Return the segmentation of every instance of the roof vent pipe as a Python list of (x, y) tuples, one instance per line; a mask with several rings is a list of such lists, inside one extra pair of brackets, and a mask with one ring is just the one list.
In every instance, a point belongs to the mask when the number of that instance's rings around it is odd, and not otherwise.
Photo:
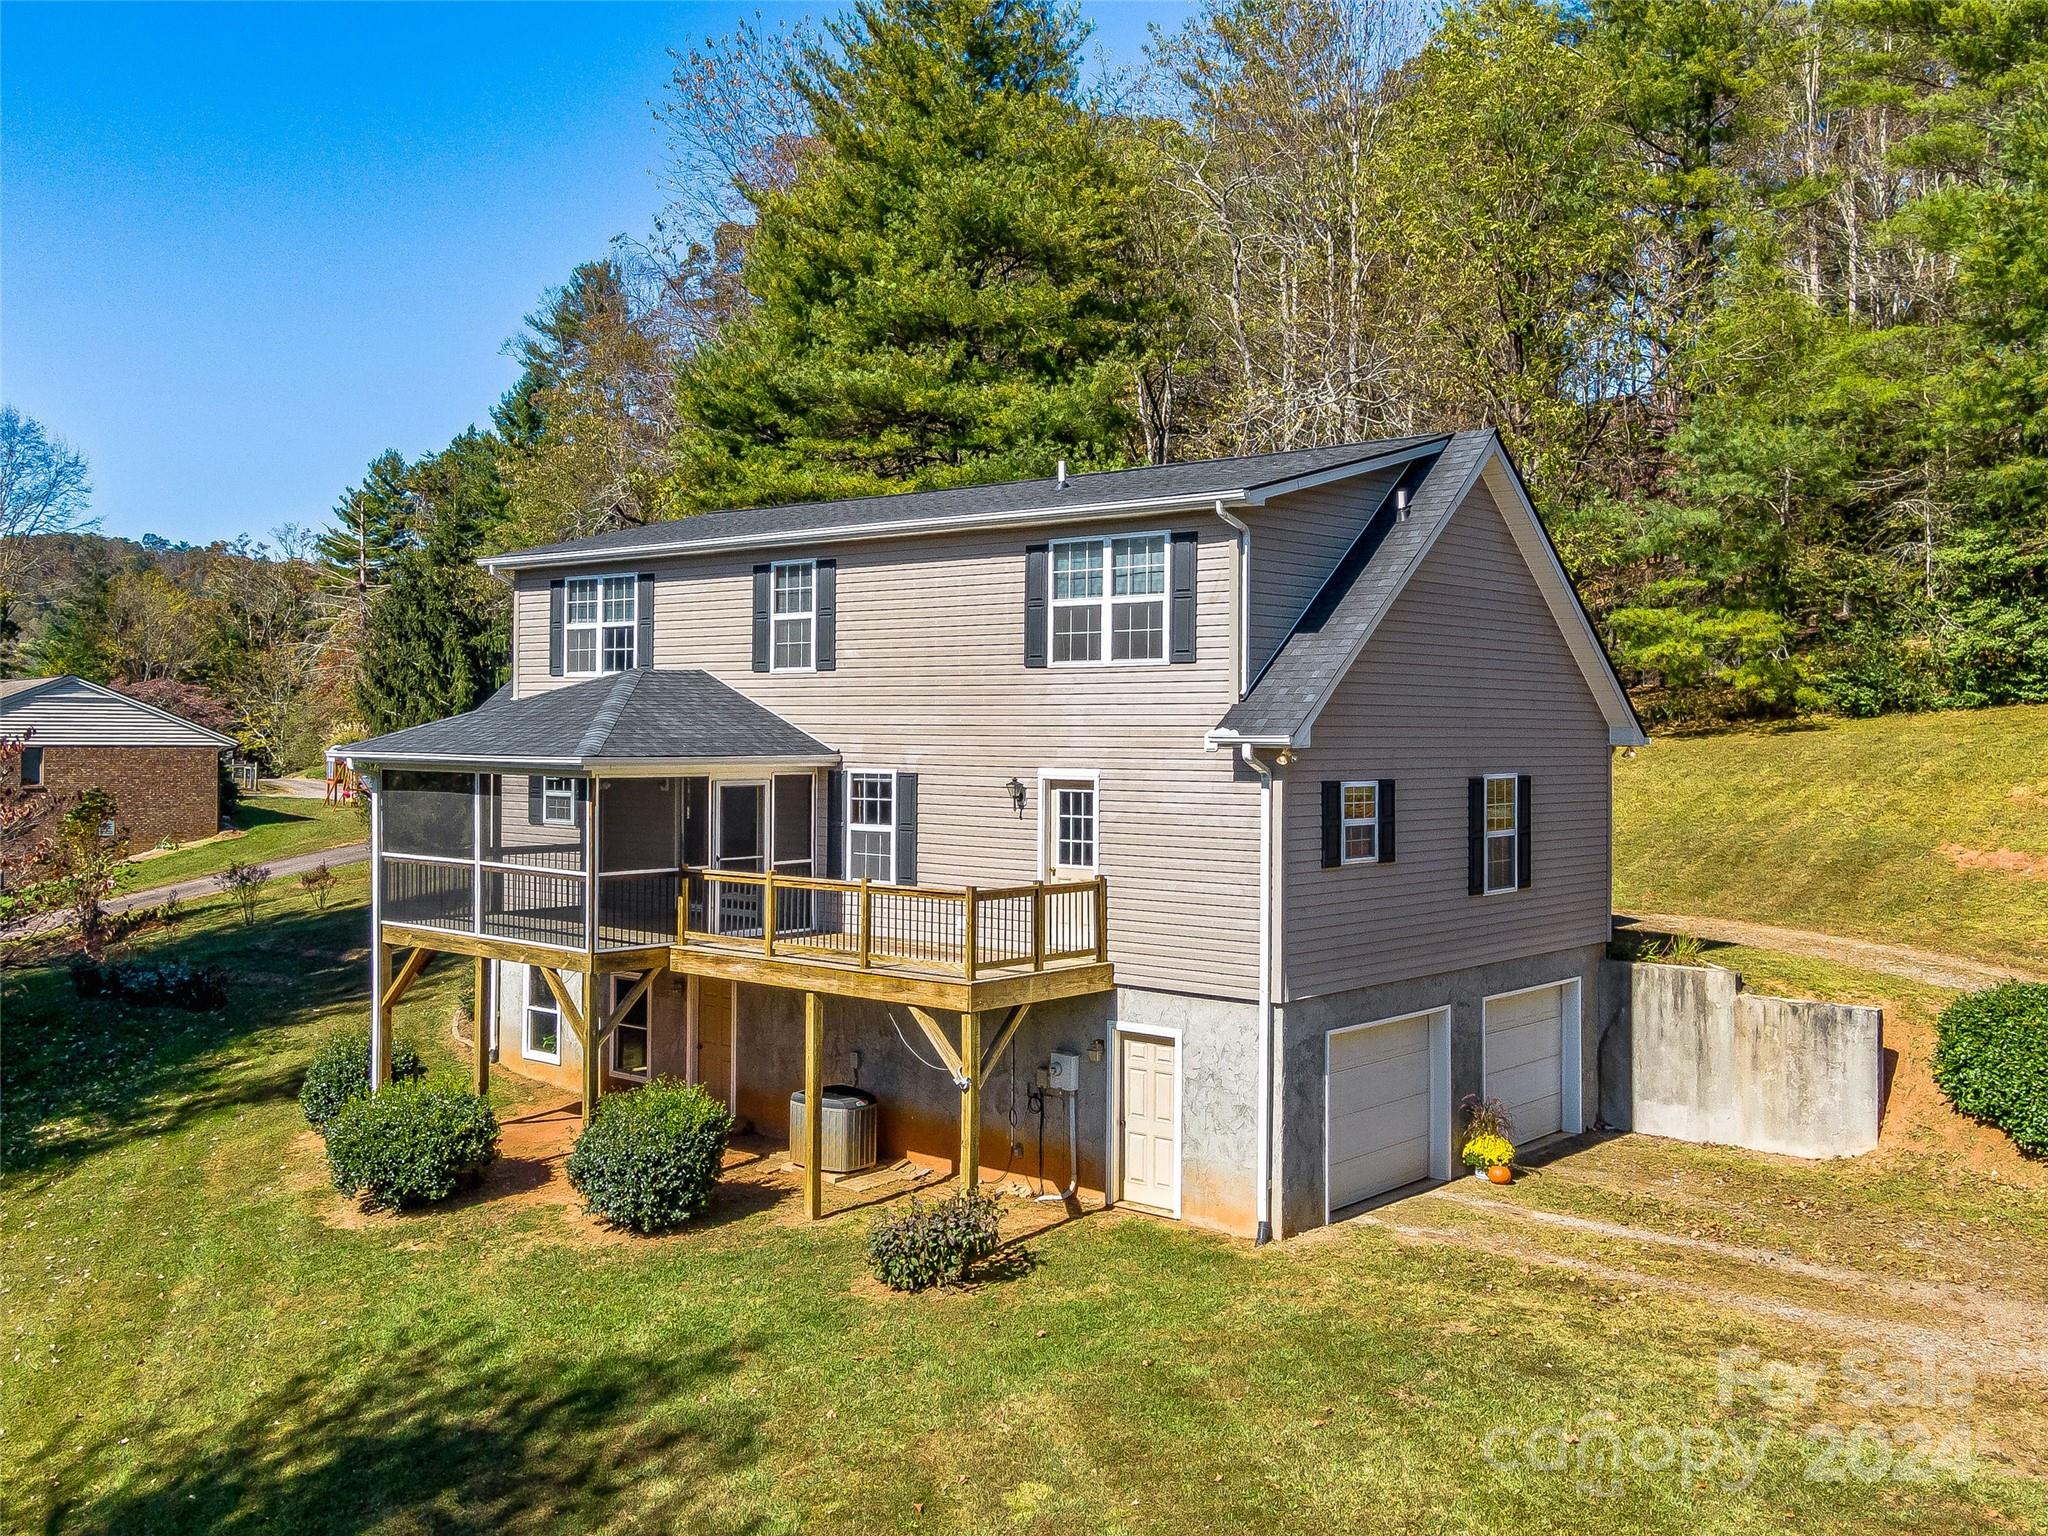
[(1063, 458), (1057, 461), (1056, 470), (1056, 484), (1059, 489), (1065, 489), (1067, 482), (1067, 461)]
[(1404, 485), (1397, 488), (1395, 492), (1395, 507), (1398, 521), (1406, 522), (1409, 514), (1409, 503), (1410, 495), (1408, 487)]

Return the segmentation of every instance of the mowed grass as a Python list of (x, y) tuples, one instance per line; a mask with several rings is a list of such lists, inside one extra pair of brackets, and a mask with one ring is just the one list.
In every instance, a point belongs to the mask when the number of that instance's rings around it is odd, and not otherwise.
[(2048, 706), (2029, 706), (1666, 737), (1615, 764), (1615, 900), (1619, 909), (1738, 919), (1908, 945), (2048, 971)]
[[(1948, 1531), (2031, 1529), (2048, 1516), (2037, 1458), (2038, 1388), (1987, 1379), (1954, 1411), (1985, 1454), (1969, 1476), (1831, 1477), (1805, 1433), (1814, 1421), (1927, 1418), (1822, 1399), (1796, 1408), (1717, 1396), (1717, 1360), (1730, 1349), (1806, 1361), (1844, 1344), (1785, 1315), (1651, 1290), (1477, 1241), (1423, 1241), (1368, 1220), (1263, 1250), (1135, 1216), (1088, 1216), (1036, 1235), (975, 1289), (913, 1298), (880, 1293), (863, 1274), (864, 1211), (805, 1226), (779, 1205), (721, 1197), (702, 1226), (655, 1242), (607, 1236), (558, 1204), (476, 1199), (406, 1218), (361, 1217), (329, 1188), (294, 1099), (309, 1050), (364, 1015), (363, 875), (351, 870), (324, 916), (292, 890), (244, 929), (221, 899), (193, 905), (159, 949), (236, 968), (233, 1007), (213, 1017), (80, 1005), (53, 971), (8, 977), (0, 1268), (8, 1349), (0, 1473), (9, 1529), (53, 1532), (1120, 1531)], [(1590, 1149), (1591, 1182), (1648, 1196), (1704, 1177), (1729, 1200), (1754, 1187), (1789, 1226), (1839, 1184), (1788, 1163), (1625, 1140)], [(1587, 1467), (1573, 1448), (1581, 1431), (1647, 1439), (1646, 1462), (1682, 1430), (1764, 1446), (1758, 1471), (1739, 1489), (1727, 1464)], [(467, 967), (429, 971), (401, 1009), (400, 1027), (441, 1070), (461, 1070), (446, 1027)], [(1961, 1231), (2010, 1212), (2023, 1193), (1977, 1182), (1921, 1195), (1915, 1221)], [(1466, 1224), (1486, 1214), (1462, 1185), (1389, 1210)], [(1999, 1222), (2012, 1266), (2048, 1270), (2039, 1223)], [(1566, 1158), (1509, 1192), (1517, 1201), (1570, 1203)], [(495, 1090), (509, 1108), (529, 1092), (502, 1077)]]
[(367, 835), (365, 818), (352, 806), (330, 806), (319, 800), (287, 796), (245, 796), (239, 800), (230, 817), (234, 830), (179, 848), (132, 859), (123, 867), (121, 885), (123, 891), (151, 888), (217, 873), (236, 861), (258, 863), (363, 841)]

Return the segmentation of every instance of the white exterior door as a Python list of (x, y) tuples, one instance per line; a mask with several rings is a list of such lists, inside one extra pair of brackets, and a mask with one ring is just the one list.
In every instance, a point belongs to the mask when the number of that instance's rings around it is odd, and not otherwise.
[(1484, 1006), (1484, 1090), (1487, 1097), (1500, 1099), (1507, 1108), (1513, 1141), (1522, 1146), (1563, 1129), (1564, 1017), (1568, 985), (1541, 987), (1487, 1000)]
[(1121, 1200), (1172, 1215), (1178, 1210), (1179, 1186), (1177, 1042), (1168, 1038), (1120, 1034)]
[(1425, 1013), (1334, 1031), (1327, 1038), (1327, 1202), (1331, 1212), (1431, 1176), (1438, 1103), (1449, 1090), (1434, 1083), (1437, 1067), (1433, 1036), (1440, 1025), (1439, 1015)]

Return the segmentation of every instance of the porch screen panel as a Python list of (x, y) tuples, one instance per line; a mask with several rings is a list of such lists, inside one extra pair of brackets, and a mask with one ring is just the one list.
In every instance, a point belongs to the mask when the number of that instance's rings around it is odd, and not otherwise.
[(604, 779), (599, 800), (599, 855), (601, 871), (672, 869), (675, 865), (676, 815), (675, 781), (665, 778)]
[(467, 773), (392, 771), (385, 774), (382, 792), (383, 845), (386, 852), (463, 860), (474, 858), (475, 814), (475, 775)]
[(498, 845), (493, 860), (525, 868), (574, 872), (583, 868), (582, 831), (588, 804), (588, 780), (571, 778), (574, 791), (571, 803), (571, 825), (547, 825), (540, 786), (546, 779), (514, 774), (505, 778), (503, 792), (496, 797), (494, 826)]
[[(814, 825), (814, 775), (807, 773), (778, 775), (773, 779), (772, 862), (776, 874), (803, 877), (814, 874), (813, 851)], [(776, 921), (778, 933), (809, 933), (821, 924), (834, 927), (837, 912), (829, 907), (821, 914), (819, 894), (804, 889), (778, 892)]]

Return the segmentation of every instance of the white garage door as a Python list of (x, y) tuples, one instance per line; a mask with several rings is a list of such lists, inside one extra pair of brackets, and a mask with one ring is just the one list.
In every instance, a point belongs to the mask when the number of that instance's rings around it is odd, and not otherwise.
[(1499, 1099), (1507, 1106), (1514, 1142), (1522, 1145), (1558, 1132), (1562, 1128), (1563, 1020), (1566, 987), (1561, 985), (1512, 994), (1485, 1002), (1484, 1084), (1486, 1096)]
[(1432, 1084), (1431, 1013), (1332, 1032), (1327, 1039), (1328, 1203), (1332, 1211), (1431, 1175)]

